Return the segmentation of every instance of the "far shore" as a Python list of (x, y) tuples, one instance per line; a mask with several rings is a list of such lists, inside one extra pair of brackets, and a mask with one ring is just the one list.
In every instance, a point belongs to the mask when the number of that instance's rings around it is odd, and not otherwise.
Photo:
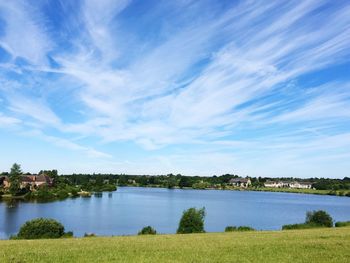
[[(244, 188), (238, 187), (214, 188), (207, 188), (195, 189), (191, 187), (185, 187), (181, 188), (179, 187), (167, 188), (160, 185), (147, 185), (143, 186), (137, 185), (126, 185), (117, 187), (131, 187), (158, 188), (167, 189), (172, 190), (170, 189), (187, 190), (214, 190), (237, 191), (245, 191), (268, 192), (276, 192), (287, 193), (302, 194), (325, 195), (344, 197), (349, 197), (350, 192), (340, 194), (341, 191), (320, 190), (314, 189), (301, 189), (279, 188), (271, 188), (261, 187), (257, 188), (251, 187)], [(32, 202), (49, 202), (63, 200), (67, 198), (62, 199), (59, 198), (50, 200), (27, 200), (24, 195), (20, 196), (12, 196), (9, 194), (5, 194), (0, 197), (0, 202), (3, 201), (18, 200)], [(94, 192), (80, 191), (78, 196), (74, 196), (74, 198), (79, 197), (83, 197), (87, 198), (99, 192)], [(110, 191), (101, 191), (104, 192), (112, 192)]]
[[(162, 186), (154, 185), (147, 185), (143, 186), (137, 185), (127, 185), (123, 186), (117, 186), (120, 187), (134, 187), (155, 188), (171, 189), (188, 190), (215, 190), (236, 191), (248, 191), (269, 192), (280, 192), (287, 193), (308, 194), (321, 195), (342, 196), (347, 197), (349, 196), (338, 194), (343, 191), (336, 191), (332, 192), (331, 190), (327, 190), (307, 189), (301, 189), (279, 188), (272, 188), (262, 187), (256, 188), (252, 187), (244, 188), (237, 187), (215, 188), (200, 188), (185, 187), (181, 188), (179, 187), (167, 188)], [(349, 192), (345, 192), (350, 194), (350, 190)]]

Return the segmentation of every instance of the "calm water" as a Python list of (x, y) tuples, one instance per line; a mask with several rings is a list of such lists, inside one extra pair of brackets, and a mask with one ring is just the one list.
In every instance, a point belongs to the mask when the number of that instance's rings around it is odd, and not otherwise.
[(328, 211), (336, 221), (350, 220), (350, 198), (344, 197), (309, 195), (282, 193), (210, 190), (206, 191), (196, 190), (172, 190), (156, 188), (143, 188), (121, 187), (111, 194), (103, 193), (102, 197), (80, 198), (47, 203), (28, 203), (20, 202), (14, 205), (10, 205), (4, 202), (0, 202), (0, 238), (7, 238), (12, 234), (17, 233), (19, 228), (25, 221), (39, 217), (46, 217), (56, 219), (63, 223), (67, 231), (72, 230), (76, 236), (81, 236), (85, 233), (94, 233), (98, 235), (126, 235), (135, 234), (144, 226), (151, 225), (160, 233), (175, 233), (180, 218), (184, 209), (192, 207), (205, 207), (207, 214), (205, 221), (205, 228), (208, 232), (221, 231), (228, 225), (247, 225), (259, 229), (267, 230), (280, 229), (283, 224), (304, 222), (306, 211), (322, 209)]

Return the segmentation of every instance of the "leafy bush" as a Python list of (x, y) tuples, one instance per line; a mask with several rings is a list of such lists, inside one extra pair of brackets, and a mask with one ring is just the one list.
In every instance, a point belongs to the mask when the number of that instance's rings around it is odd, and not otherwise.
[(225, 228), (225, 232), (243, 231), (255, 231), (255, 229), (251, 227), (247, 226), (238, 226), (240, 227), (232, 226), (228, 226)]
[(73, 232), (71, 231), (67, 231), (69, 232), (65, 232), (63, 236), (62, 234), (62, 238), (73, 238), (74, 236)]
[(339, 221), (335, 223), (335, 227), (345, 227), (350, 226), (350, 221), (345, 221), (343, 222)]
[(155, 229), (150, 226), (148, 226), (144, 227), (140, 232), (139, 230), (138, 235), (155, 235), (157, 233)]
[(72, 189), (71, 192), (71, 197), (78, 197), (79, 196), (78, 191), (77, 189)]
[(56, 198), (55, 194), (54, 194), (45, 187), (41, 187), (43, 188), (40, 188), (35, 192), (37, 200), (42, 201), (48, 201), (56, 199)]
[(322, 210), (317, 211), (307, 212), (306, 217), (305, 223), (284, 225), (282, 226), (282, 230), (299, 229), (305, 229), (321, 227), (332, 227), (333, 225), (333, 220), (330, 215), (326, 212)]
[(86, 233), (85, 232), (84, 237), (95, 237), (97, 236), (93, 233)]
[(237, 231), (255, 231), (255, 229), (251, 227), (247, 226), (239, 226), (237, 229)]
[(65, 232), (64, 231), (64, 226), (56, 220), (52, 219), (38, 218), (39, 219), (35, 219), (28, 221), (23, 225), (21, 227), (17, 236), (18, 239), (32, 239), (53, 238), (59, 238), (63, 236)]
[(202, 209), (190, 208), (189, 209), (184, 211), (181, 219), (179, 223), (179, 226), (177, 230), (177, 233), (203, 233), (205, 232), (204, 228), (205, 208), (203, 207)]
[(333, 226), (333, 220), (331, 216), (326, 212), (322, 210), (318, 210), (320, 211), (307, 212), (305, 224), (315, 224), (320, 226), (331, 227)]
[(290, 224), (284, 225), (282, 226), (282, 230), (286, 230), (301, 229), (302, 229), (319, 228), (320, 226), (315, 224), (311, 224), (302, 223), (298, 224)]
[(237, 231), (237, 227), (235, 226), (228, 226), (225, 228), (225, 232), (230, 232)]
[(68, 197), (69, 195), (69, 194), (66, 190), (60, 189), (62, 190), (59, 190), (56, 194), (59, 199), (64, 199)]
[(205, 182), (197, 182), (199, 183), (194, 183), (192, 186), (193, 189), (198, 189), (203, 190), (209, 187), (210, 185), (209, 183)]

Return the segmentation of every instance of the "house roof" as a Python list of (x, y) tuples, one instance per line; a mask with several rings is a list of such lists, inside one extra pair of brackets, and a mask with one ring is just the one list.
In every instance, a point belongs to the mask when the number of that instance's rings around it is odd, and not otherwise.
[(247, 183), (249, 179), (245, 178), (232, 178), (230, 181), (230, 183)]
[(312, 182), (299, 182), (299, 184), (304, 185), (312, 185)]
[(29, 182), (27, 183), (32, 182), (34, 181), (33, 178), (34, 177), (29, 176), (22, 176), (21, 181), (24, 182)]
[(41, 174), (41, 175), (36, 176), (36, 177), (35, 181), (38, 182), (44, 182), (49, 183), (51, 182), (51, 178), (49, 176)]
[(34, 175), (22, 176), (21, 181), (27, 183), (42, 182), (47, 183), (51, 183), (52, 181), (52, 180), (49, 176), (41, 174), (42, 175)]
[(279, 182), (269, 180), (264, 183), (266, 184), (275, 184)]

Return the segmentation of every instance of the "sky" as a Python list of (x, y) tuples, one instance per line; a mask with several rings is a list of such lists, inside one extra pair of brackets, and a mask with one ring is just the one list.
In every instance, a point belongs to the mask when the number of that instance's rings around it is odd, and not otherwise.
[(209, 176), (231, 173), (247, 176), (286, 177), (322, 177), (341, 178), (350, 175), (350, 2), (346, 0), (329, 1), (321, 0), (288, 1), (180, 0), (76, 0), (72, 1), (56, 0), (0, 0), (0, 171), (8, 171), (14, 162), (21, 163), (23, 171), (35, 173), (45, 169), (58, 169), (60, 174), (77, 173), (176, 174)]

